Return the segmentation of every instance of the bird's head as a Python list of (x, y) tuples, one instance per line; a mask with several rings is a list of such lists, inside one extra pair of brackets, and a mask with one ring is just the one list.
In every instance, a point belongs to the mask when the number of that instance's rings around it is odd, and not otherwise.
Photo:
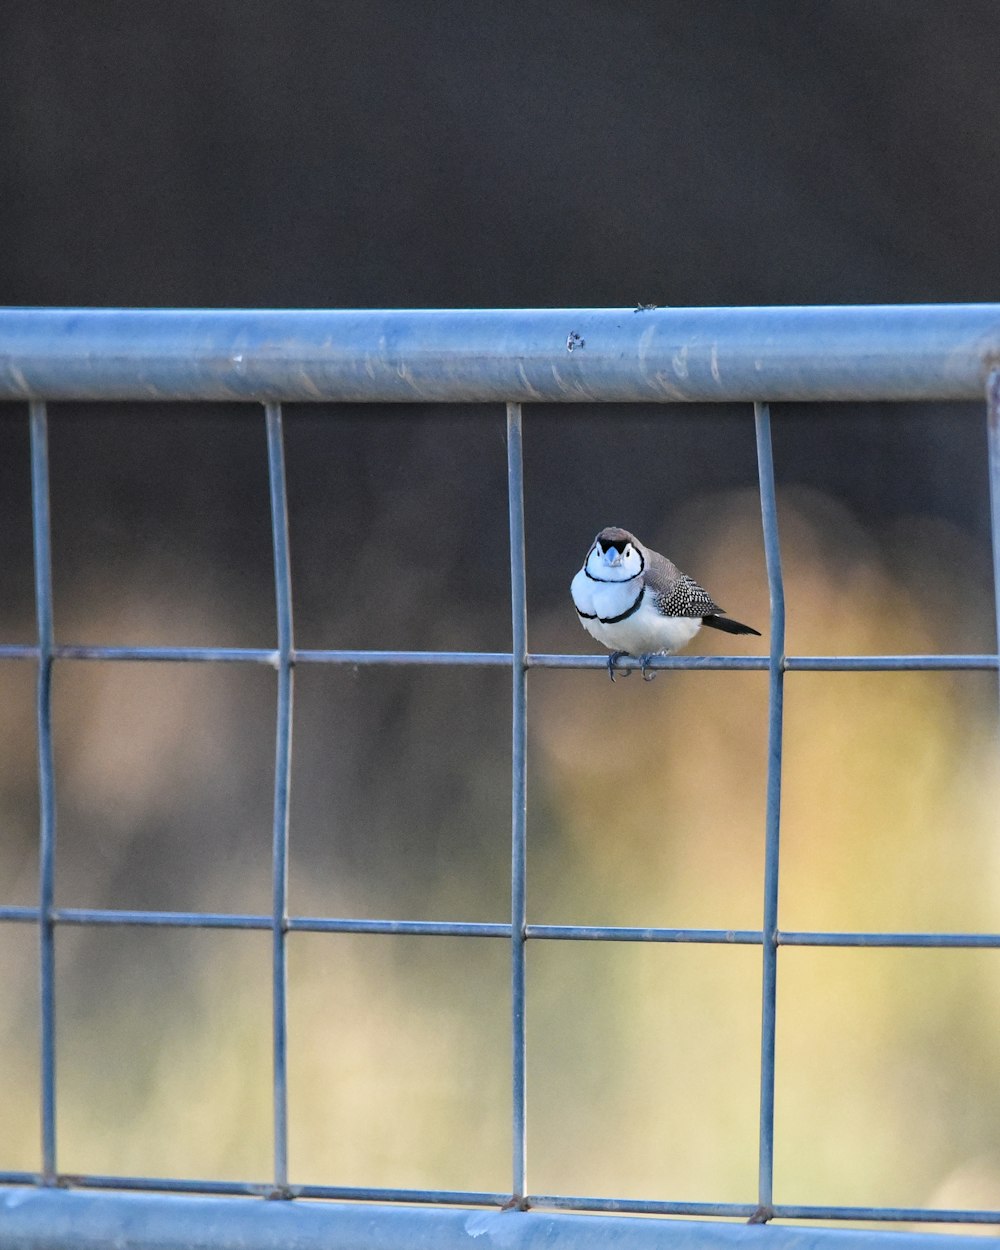
[(626, 581), (642, 572), (645, 563), (640, 544), (634, 535), (618, 527), (607, 527), (598, 534), (588, 554), (585, 566), (587, 571), (593, 578), (606, 581)]

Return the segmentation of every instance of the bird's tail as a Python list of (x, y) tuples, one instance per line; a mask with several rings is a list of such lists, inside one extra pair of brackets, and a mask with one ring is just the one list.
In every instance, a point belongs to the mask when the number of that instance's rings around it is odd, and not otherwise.
[(740, 635), (750, 635), (761, 636), (759, 631), (749, 626), (721, 615), (714, 614), (703, 617), (703, 625), (731, 634)]

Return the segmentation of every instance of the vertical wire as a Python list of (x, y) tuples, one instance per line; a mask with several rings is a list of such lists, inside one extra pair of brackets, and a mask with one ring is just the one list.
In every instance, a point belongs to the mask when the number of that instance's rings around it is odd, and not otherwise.
[(521, 404), (507, 403), (508, 487), (511, 573), (512, 643), (512, 770), (511, 917), (512, 1058), (512, 1206), (523, 1201), (526, 1191), (526, 1043), (525, 1024), (526, 964), (525, 956), (526, 904), (526, 763), (527, 634)]
[(1000, 653), (1000, 371), (994, 369), (989, 376), (987, 387), (987, 425), (992, 557), (993, 561), (995, 621), (998, 653)]
[(293, 632), (287, 504), (281, 404), (267, 402), (265, 409), (267, 437), (278, 642), (278, 685), (272, 855), (272, 953), (274, 1186), (277, 1196), (288, 1192), (287, 996), (286, 940), (288, 919), (287, 884), (289, 807), (292, 731), (293, 677)]
[(769, 711), (762, 951), (762, 999), (758, 1209), (752, 1220), (760, 1223), (770, 1218), (773, 1201), (774, 1120), (779, 859), (785, 626), (784, 592), (779, 541), (769, 406), (755, 403), (754, 408), (763, 531), (770, 599)]
[(51, 709), (52, 666), (54, 641), (47, 415), (45, 402), (33, 401), (29, 406), (31, 459), (34, 565), (39, 661), (37, 677), (37, 719), (40, 819), (39, 860), (40, 1045), (42, 1171), (46, 1184), (56, 1182), (56, 1087), (54, 895), (56, 811)]

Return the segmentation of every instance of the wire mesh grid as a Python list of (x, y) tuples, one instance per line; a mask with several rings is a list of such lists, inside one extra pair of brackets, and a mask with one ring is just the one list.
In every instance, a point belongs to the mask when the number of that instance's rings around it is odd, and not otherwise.
[[(780, 947), (1000, 948), (1000, 933), (791, 931), (778, 928), (784, 674), (800, 671), (998, 670), (996, 654), (844, 656), (786, 656), (784, 595), (768, 404), (754, 403), (760, 501), (771, 610), (768, 657), (678, 656), (656, 658), (653, 668), (768, 670), (769, 694), (764, 876), (760, 928), (734, 930), (530, 924), (526, 912), (526, 696), (530, 671), (535, 668), (604, 668), (601, 656), (530, 654), (527, 640), (521, 403), (507, 402), (507, 467), (511, 584), (512, 644), (511, 653), (301, 650), (294, 645), (288, 521), (281, 403), (265, 402), (277, 625), (276, 648), (78, 646), (57, 643), (54, 636), (46, 403), (36, 399), (29, 404), (37, 643), (0, 646), (0, 657), (36, 664), (40, 816), (38, 907), (0, 906), (0, 922), (36, 925), (39, 939), (41, 1171), (0, 1173), (0, 1184), (360, 1201), (734, 1218), (760, 1223), (776, 1219), (1000, 1224), (1000, 1211), (790, 1204), (773, 1202), (776, 1008)], [(760, 947), (762, 957), (758, 1192), (751, 1202), (699, 1202), (532, 1193), (528, 1184), (525, 1014), (527, 945), (540, 941), (736, 944)], [(511, 985), (511, 1185), (503, 1193), (300, 1184), (290, 1182), (288, 1164), (287, 1020), (286, 940), (294, 932), (480, 937), (509, 942)], [(472, 665), (508, 667), (512, 675), (511, 916), (509, 924), (295, 916), (287, 911), (288, 828), (294, 668), (301, 665)], [(278, 671), (272, 850), (272, 910), (267, 915), (55, 907), (56, 784), (52, 742), (52, 669), (58, 661), (246, 663), (269, 666)], [(257, 930), (271, 933), (273, 1085), (273, 1168), (269, 1178), (242, 1182), (129, 1175), (62, 1175), (57, 1156), (55, 935), (58, 928), (72, 925)], [(996, 609), (1000, 620), (1000, 375), (990, 375), (987, 391), (989, 470)]]

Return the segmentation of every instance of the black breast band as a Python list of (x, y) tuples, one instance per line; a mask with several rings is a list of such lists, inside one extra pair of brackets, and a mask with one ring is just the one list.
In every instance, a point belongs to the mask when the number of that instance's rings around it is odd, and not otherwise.
[(622, 613), (610, 618), (604, 618), (600, 617), (596, 614), (590, 614), (584, 613), (577, 609), (579, 616), (584, 619), (597, 619), (603, 624), (613, 624), (622, 622), (632, 616), (639, 608), (643, 600), (645, 591), (645, 584), (640, 590), (639, 594), (634, 602)]

